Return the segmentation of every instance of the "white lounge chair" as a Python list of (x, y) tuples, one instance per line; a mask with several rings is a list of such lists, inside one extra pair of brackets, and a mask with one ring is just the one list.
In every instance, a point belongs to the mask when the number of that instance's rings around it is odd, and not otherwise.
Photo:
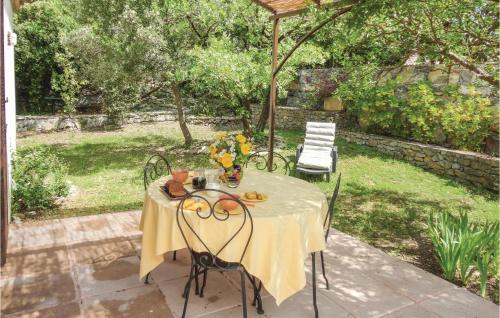
[(338, 158), (338, 152), (337, 148), (334, 144), (335, 138), (335, 123), (308, 122), (306, 126), (306, 134), (304, 144), (300, 144), (297, 148), (296, 157), (296, 174), (319, 174), (326, 175), (328, 183), (330, 180), (330, 175), (332, 172), (336, 172), (336, 166)]

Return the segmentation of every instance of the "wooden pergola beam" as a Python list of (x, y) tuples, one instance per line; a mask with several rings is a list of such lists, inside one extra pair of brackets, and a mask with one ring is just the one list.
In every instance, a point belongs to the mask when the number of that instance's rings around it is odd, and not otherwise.
[[(296, 50), (309, 38), (326, 25), (352, 9), (354, 5), (362, 2), (364, 0), (333, 0), (327, 3), (322, 0), (309, 0), (252, 0), (256, 3), (265, 8), (273, 14), (270, 19), (273, 20), (273, 36), (272, 59), (272, 70), (269, 109), (269, 116), (268, 121), (269, 125), (268, 144), (268, 158), (267, 167), (269, 172), (272, 172), (273, 168), (274, 140), (275, 120), (275, 116), (277, 108), (277, 75), (287, 61)], [(292, 48), (284, 57), (278, 65), (279, 26), (280, 18), (288, 16), (296, 15), (306, 10), (312, 3), (319, 7), (330, 6), (337, 6), (338, 8), (332, 16), (322, 21), (308, 32), (302, 36)]]

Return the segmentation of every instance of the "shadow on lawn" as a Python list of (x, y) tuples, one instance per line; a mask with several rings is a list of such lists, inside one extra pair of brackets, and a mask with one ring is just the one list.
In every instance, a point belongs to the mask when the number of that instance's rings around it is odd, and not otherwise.
[[(130, 169), (138, 171), (138, 176), (140, 176), (142, 171), (142, 167), (150, 156), (160, 150), (166, 150), (165, 156), (169, 161), (176, 162), (187, 156), (176, 152), (179, 141), (171, 138), (159, 136), (145, 136), (140, 137), (121, 139), (115, 141), (95, 143), (85, 143), (74, 145), (58, 145), (50, 147), (69, 165), (69, 175), (82, 176), (94, 174), (106, 170), (126, 170)], [(193, 160), (192, 155), (190, 160)]]
[(458, 210), (471, 211), (471, 206), (458, 201), (453, 203), (419, 198), (417, 194), (410, 192), (400, 192), (388, 190), (374, 189), (355, 183), (347, 182), (343, 187), (338, 200), (337, 214), (334, 218), (333, 226), (341, 231), (363, 239), (374, 246), (392, 254), (396, 254), (425, 269), (439, 275), (441, 270), (434, 257), (431, 243), (426, 234), (426, 227), (427, 219), (431, 212), (443, 212), (448, 211), (453, 213)]

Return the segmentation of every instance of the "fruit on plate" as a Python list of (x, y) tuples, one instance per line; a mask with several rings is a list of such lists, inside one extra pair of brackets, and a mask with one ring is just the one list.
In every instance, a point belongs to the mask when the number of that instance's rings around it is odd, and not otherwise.
[(244, 197), (249, 200), (262, 200), (264, 199), (264, 195), (255, 191), (251, 191), (253, 192), (246, 192), (244, 193)]
[(208, 208), (208, 204), (205, 202), (200, 202), (193, 200), (195, 199), (190, 198), (190, 199), (185, 200), (183, 204), (183, 208), (189, 210), (195, 211), (200, 210), (200, 211), (205, 209)]
[(226, 194), (221, 194), (219, 197), (219, 206), (224, 210), (230, 211), (236, 209), (239, 205), (239, 203), (234, 200), (239, 199), (239, 195), (235, 194), (228, 195)]

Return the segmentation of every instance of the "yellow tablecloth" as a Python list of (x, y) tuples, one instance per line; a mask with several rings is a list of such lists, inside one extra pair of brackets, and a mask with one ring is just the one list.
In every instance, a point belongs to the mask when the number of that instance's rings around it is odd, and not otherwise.
[[(232, 193), (242, 193), (248, 191), (258, 191), (268, 195), (268, 200), (249, 208), (254, 224), (253, 234), (242, 263), (248, 272), (258, 278), (267, 290), (275, 299), (277, 305), (306, 286), (306, 278), (304, 261), (310, 254), (325, 249), (325, 244), (322, 223), (328, 208), (326, 197), (316, 186), (300, 179), (273, 173), (246, 170), (240, 186), (234, 190), (223, 186), (221, 190)], [(165, 252), (187, 248), (176, 221), (176, 209), (179, 201), (171, 201), (161, 192), (159, 186), (166, 180), (159, 180), (151, 185), (146, 192), (140, 227), (143, 233), (140, 272), (141, 278), (163, 262)], [(239, 235), (241, 242), (223, 251), (218, 257), (228, 262), (238, 261), (247, 239), (249, 235)], [(196, 229), (213, 234), (214, 240), (225, 239), (234, 231), (231, 222), (219, 222), (216, 230), (209, 228)], [(202, 223), (207, 228), (209, 224)]]

